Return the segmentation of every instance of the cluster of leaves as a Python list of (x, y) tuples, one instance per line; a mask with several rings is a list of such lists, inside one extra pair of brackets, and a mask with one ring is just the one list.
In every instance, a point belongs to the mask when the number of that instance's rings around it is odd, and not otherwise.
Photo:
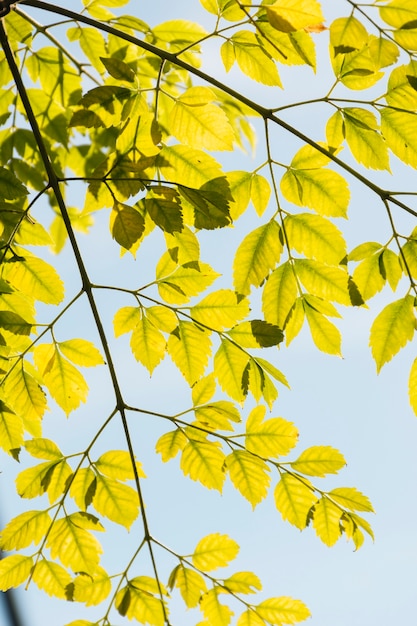
[[(378, 371), (413, 337), (416, 326), (417, 228), (409, 236), (397, 232), (392, 214), (393, 206), (417, 215), (399, 196), (375, 185), (359, 167), (390, 171), (390, 152), (407, 165), (417, 168), (417, 10), (409, 0), (392, 0), (364, 8), (348, 0), (348, 14), (327, 25), (318, 0), (264, 0), (260, 6), (233, 0), (200, 0), (214, 26), (212, 31), (180, 18), (152, 27), (137, 17), (110, 12), (124, 5), (126, 0), (85, 0), (81, 13), (36, 0), (23, 0), (0, 22), (0, 154), (1, 231), (0, 322), (0, 446), (17, 461), (22, 449), (42, 462), (20, 471), (15, 484), (21, 498), (48, 497), (47, 507), (21, 513), (7, 524), (0, 538), (3, 551), (26, 551), (34, 542), (35, 552), (7, 556), (0, 564), (0, 588), (4, 590), (31, 581), (50, 595), (91, 605), (108, 604), (104, 615), (93, 624), (110, 626), (113, 613), (153, 626), (169, 624), (169, 595), (178, 589), (187, 608), (200, 608), (206, 626), (228, 626), (234, 614), (224, 597), (241, 608), (237, 626), (295, 624), (310, 616), (303, 602), (282, 596), (251, 603), (241, 597), (261, 590), (261, 582), (253, 572), (236, 572), (223, 578), (210, 573), (229, 564), (239, 552), (235, 541), (218, 533), (205, 536), (190, 555), (180, 555), (151, 535), (141, 485), (145, 475), (131, 441), (128, 415), (149, 412), (125, 402), (96, 297), (98, 289), (118, 292), (132, 301), (114, 312), (114, 336), (129, 334), (132, 354), (151, 375), (167, 354), (191, 389), (191, 406), (175, 416), (153, 412), (154, 418), (170, 423), (170, 429), (157, 440), (155, 449), (165, 463), (179, 455), (182, 473), (209, 489), (222, 490), (226, 477), (254, 508), (268, 496), (275, 475), (274, 499), (282, 518), (301, 530), (311, 525), (323, 543), (332, 547), (343, 534), (358, 548), (372, 528), (360, 514), (373, 512), (369, 499), (352, 486), (321, 490), (311, 479), (338, 473), (346, 463), (342, 453), (329, 446), (313, 446), (288, 459), (298, 440), (298, 429), (284, 417), (265, 417), (278, 397), (277, 384), (288, 385), (284, 374), (258, 352), (294, 341), (306, 321), (317, 349), (341, 356), (341, 333), (329, 318), (341, 318), (340, 307), (361, 307), (386, 286), (403, 289), (403, 297), (385, 306), (371, 326), (370, 343)], [(226, 73), (235, 65), (250, 79), (271, 87), (282, 87), (280, 65), (316, 67), (315, 37), (329, 37), (334, 84), (324, 97), (297, 106), (320, 103), (332, 111), (318, 142), (286, 123), (280, 114), (295, 103), (270, 110), (231, 89), (199, 69), (206, 40), (217, 41)], [(79, 247), (77, 232), (88, 233), (95, 213), (108, 210), (110, 234), (124, 254), (141, 255), (141, 245), (149, 236), (161, 253), (153, 280), (140, 287), (97, 286), (92, 283)], [(50, 398), (67, 416), (87, 400), (88, 385), (79, 368), (106, 365), (116, 401), (92, 440), (82, 449), (65, 456), (56, 443), (42, 436), (42, 420)], [(374, 193), (388, 217), (390, 235), (387, 243), (363, 242), (350, 252), (335, 219), (347, 218), (350, 195), (346, 174), (353, 176)], [(212, 290), (219, 273), (200, 256), (200, 232), (228, 227), (247, 211), (251, 203), (261, 224), (243, 237), (234, 257), (232, 287)], [(114, 523), (128, 528), (142, 522), (143, 538), (133, 547), (129, 565), (110, 575), (100, 564), (102, 548), (94, 533)], [(264, 125), (266, 151), (256, 169), (226, 171), (213, 154), (254, 145), (255, 133), (249, 119)], [(62, 319), (70, 317), (80, 299), (88, 303), (101, 343), (100, 350), (86, 338), (56, 339)], [(53, 264), (45, 260), (48, 246), (59, 254), (68, 238), (83, 288), (65, 301), (64, 285)], [(107, 425), (118, 420), (126, 441), (125, 449), (93, 453)], [(291, 157), (269, 139), (275, 125), (304, 142)], [(171, 555), (177, 563), (164, 586), (155, 554), (157, 548)], [(68, 205), (66, 189), (83, 184), (84, 203), (81, 210)], [(64, 17), (64, 25), (37, 23), (30, 9)], [(137, 573), (136, 558), (147, 550), (154, 576)], [(417, 360), (410, 374), (410, 401), (417, 413)], [(55, 307), (46, 325), (37, 322), (36, 305)], [(346, 145), (355, 166), (339, 159)], [(92, 626), (93, 622), (81, 618), (67, 626)], [(254, 406), (245, 417), (242, 408), (249, 397)], [(46, 198), (53, 214), (52, 223), (45, 215)], [(259, 313), (250, 315), (259, 293)], [(368, 100), (355, 97), (357, 90), (370, 95)]]

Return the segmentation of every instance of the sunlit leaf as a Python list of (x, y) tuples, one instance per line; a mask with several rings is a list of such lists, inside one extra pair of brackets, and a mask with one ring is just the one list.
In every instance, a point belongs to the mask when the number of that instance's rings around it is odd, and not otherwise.
[(239, 547), (237, 543), (227, 535), (222, 535), (218, 533), (208, 535), (200, 540), (195, 549), (192, 555), (193, 565), (197, 568), (206, 572), (214, 570), (222, 567), (226, 567), (230, 562), (235, 559), (239, 551)]

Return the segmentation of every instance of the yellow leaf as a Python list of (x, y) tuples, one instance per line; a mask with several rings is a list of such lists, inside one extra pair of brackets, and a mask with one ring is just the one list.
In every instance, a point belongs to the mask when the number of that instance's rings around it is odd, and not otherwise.
[(23, 434), (24, 430), (22, 418), (10, 410), (4, 403), (0, 401), (0, 447), (7, 453), (13, 455), (15, 451), (23, 445), (24, 439)]
[(57, 347), (52, 344), (44, 344), (36, 347), (34, 353), (35, 362), (40, 370), (46, 385), (51, 395), (57, 403), (64, 411), (67, 415), (78, 407), (80, 403), (86, 401), (88, 392), (88, 386), (84, 378), (78, 370), (66, 359), (61, 354)]
[(341, 356), (341, 336), (340, 332), (334, 324), (329, 321), (326, 317), (307, 304), (305, 305), (305, 314), (309, 325), (312, 338), (318, 349), (326, 353)]
[(189, 476), (193, 480), (200, 482), (209, 489), (215, 489), (221, 492), (225, 478), (224, 465), (225, 456), (221, 449), (221, 444), (217, 442), (190, 440), (185, 446), (182, 451), (180, 466), (184, 474)]
[(410, 165), (417, 169), (417, 120), (414, 112), (402, 111), (397, 111), (388, 107), (381, 110), (381, 131), (389, 147), (396, 156), (404, 163)]
[(0, 541), (1, 549), (7, 551), (23, 549), (33, 543), (36, 545), (43, 539), (51, 523), (51, 519), (47, 511), (27, 511), (12, 519), (5, 527), (2, 531)]
[(377, 253), (362, 260), (355, 269), (352, 276), (353, 279), (358, 288), (362, 298), (366, 301), (371, 298), (383, 288), (386, 282), (384, 277), (381, 272), (381, 257), (382, 251), (378, 251)]
[(372, 325), (370, 335), (370, 344), (373, 356), (376, 363), (378, 373), (386, 362), (391, 360), (393, 356), (413, 338), (415, 330), (414, 297), (408, 294), (407, 296), (389, 304), (381, 311), (375, 319)]
[(0, 591), (6, 591), (13, 587), (17, 587), (27, 579), (31, 571), (33, 563), (32, 557), (20, 555), (11, 555), (3, 558), (0, 562)]
[(208, 375), (203, 377), (193, 385), (192, 392), (192, 401), (194, 406), (201, 405), (210, 401), (214, 395), (216, 390), (216, 384), (213, 372)]
[(33, 436), (40, 436), (41, 432), (41, 428), (40, 423), (47, 407), (46, 396), (36, 380), (27, 370), (21, 361), (11, 370), (6, 379), (4, 385), (4, 391), (6, 404), (19, 416), (22, 418), (25, 429), (29, 431)]
[(265, 406), (258, 406), (253, 409), (249, 415), (246, 425), (245, 445), (248, 451), (260, 456), (267, 458), (276, 458), (280, 456), (284, 456), (297, 444), (298, 436), (298, 432), (294, 424), (282, 418), (271, 418), (264, 421), (266, 410)]
[(41, 558), (37, 563), (33, 573), (33, 580), (38, 587), (49, 595), (65, 600), (69, 600), (67, 588), (72, 581), (71, 576), (65, 568), (58, 564)]
[[(121, 481), (135, 479), (135, 474), (132, 465), (132, 460), (128, 451), (122, 450), (110, 450), (101, 455), (94, 464), (98, 471), (108, 477), (117, 479)], [(141, 467), (141, 463), (135, 460), (136, 469), (139, 477), (147, 477)]]
[(189, 264), (181, 266), (177, 266), (167, 251), (161, 258), (156, 267), (156, 276), (158, 283), (158, 290), (162, 298), (169, 304), (188, 302), (192, 296), (196, 296), (210, 286), (219, 275), (207, 263)]
[(237, 622), (237, 626), (265, 626), (265, 622), (262, 618), (258, 616), (254, 609), (248, 609), (242, 613)]
[(241, 421), (240, 413), (235, 405), (228, 401), (217, 401), (202, 405), (194, 408), (197, 422), (207, 428), (218, 430), (235, 430), (231, 422), (237, 423)]
[(278, 626), (282, 624), (295, 624), (304, 620), (311, 616), (310, 611), (302, 601), (291, 598), (283, 596), (284, 597), (270, 598), (265, 600), (255, 607), (257, 614), (271, 624)]
[(329, 547), (333, 546), (341, 536), (340, 521), (342, 513), (341, 509), (328, 499), (329, 498), (322, 497), (315, 506), (313, 518), (313, 525), (319, 538)]
[(191, 322), (185, 321), (180, 321), (178, 326), (168, 339), (167, 350), (173, 361), (181, 372), (188, 383), (191, 386), (203, 375), (211, 355), (211, 341), (209, 333), (204, 329)]
[(192, 558), (193, 564), (196, 568), (205, 572), (211, 571), (222, 567), (226, 567), (231, 561), (235, 559), (239, 551), (239, 547), (237, 543), (227, 535), (222, 535), (218, 533), (214, 533), (206, 536), (199, 541), (193, 553)]
[(77, 471), (72, 481), (70, 489), (70, 495), (74, 500), (80, 510), (85, 511), (91, 503), (96, 487), (96, 481), (95, 474), (90, 467), (82, 468)]
[(200, 608), (209, 624), (215, 624), (221, 626), (228, 626), (233, 615), (233, 611), (227, 606), (220, 603), (218, 597), (217, 588), (212, 588), (208, 592), (204, 593), (200, 601)]
[(230, 591), (234, 593), (245, 594), (256, 593), (256, 591), (260, 591), (262, 589), (262, 585), (258, 577), (254, 573), (244, 571), (246, 572), (237, 572), (223, 581), (224, 586)]
[(203, 593), (207, 590), (206, 584), (204, 578), (197, 572), (180, 564), (177, 569), (175, 581), (175, 586), (179, 588), (182, 597), (188, 609), (189, 608), (193, 608), (197, 606)]
[(239, 321), (245, 318), (249, 313), (249, 303), (247, 298), (242, 298), (238, 299), (237, 295), (234, 291), (227, 289), (222, 289), (211, 293), (204, 298), (197, 304), (192, 307), (191, 312), (193, 319), (216, 331), (220, 331), (233, 326)]
[(163, 463), (169, 460), (173, 458), (184, 448), (187, 443), (187, 439), (182, 430), (178, 429), (166, 433), (159, 438), (156, 444), (156, 451), (161, 455)]
[(147, 368), (151, 375), (154, 370), (159, 364), (164, 357), (167, 346), (167, 343), (162, 333), (149, 321), (143, 311), (140, 320), (133, 330), (130, 343), (133, 354), (138, 361)]
[(139, 324), (141, 318), (140, 313), (139, 307), (132, 307), (124, 307), (118, 310), (114, 317), (113, 322), (115, 336), (118, 337), (123, 334), (127, 333), (133, 330), (135, 326)]
[(324, 299), (350, 306), (351, 302), (348, 287), (348, 274), (345, 267), (339, 266), (335, 266), (308, 259), (295, 259), (294, 264), (295, 272), (309, 293)]
[(212, 90), (205, 89), (204, 93), (211, 92), (212, 96), (207, 98), (198, 96), (203, 88), (199, 87), (191, 87), (178, 98), (170, 114), (170, 123), (169, 130), (181, 143), (192, 146), (197, 145), (203, 149), (210, 150), (233, 150), (234, 133), (226, 115), (222, 109), (211, 101), (216, 98)]
[(320, 4), (317, 0), (277, 0), (275, 3), (266, 7), (267, 15), (269, 21), (272, 26), (278, 30), (287, 33), (296, 31), (301, 29), (320, 25), (324, 22), (324, 18)]
[(296, 461), (291, 463), (291, 467), (298, 472), (308, 475), (322, 477), (328, 474), (335, 474), (347, 464), (342, 454), (337, 450), (329, 446), (313, 446), (303, 451)]
[(174, 311), (169, 308), (162, 306), (154, 306), (146, 308), (146, 316), (151, 323), (156, 327), (162, 331), (170, 333), (175, 329), (178, 324), (178, 318)]
[(336, 502), (344, 507), (354, 511), (375, 512), (368, 497), (361, 493), (355, 488), (348, 488), (338, 488), (334, 489), (328, 493), (328, 496)]
[(229, 471), (230, 479), (235, 487), (251, 504), (253, 508), (266, 497), (270, 484), (269, 467), (263, 460), (244, 450), (234, 450), (231, 454), (226, 457), (226, 464)]
[(130, 585), (118, 590), (115, 600), (115, 607), (122, 616), (126, 616), (130, 619), (135, 619), (140, 623), (152, 626), (162, 626), (166, 623), (163, 605), (160, 599), (147, 592)]
[(294, 269), (292, 264), (287, 261), (281, 265), (270, 274), (264, 288), (262, 296), (262, 308), (266, 321), (276, 325), (280, 328), (284, 328), (290, 311), (293, 306), (297, 296), (298, 288)]
[[(75, 572), (83, 571), (89, 574), (93, 575), (99, 562), (100, 555), (103, 551), (101, 545), (93, 535), (79, 525), (79, 516), (74, 514), (57, 520), (53, 524), (52, 529), (47, 538), (47, 546), (50, 550), (52, 558), (59, 558), (63, 565), (70, 568)], [(103, 528), (97, 525), (97, 531)]]
[(250, 197), (257, 214), (260, 216), (264, 213), (268, 205), (271, 193), (271, 188), (270, 184), (266, 178), (259, 174), (255, 173), (251, 177)]
[(229, 41), (233, 44), (236, 60), (242, 72), (254, 80), (266, 85), (282, 87), (282, 85), (275, 63), (261, 46), (260, 46), (254, 33), (250, 31), (238, 31), (232, 35)]
[(84, 602), (88, 606), (98, 605), (107, 598), (111, 590), (111, 581), (106, 571), (99, 566), (97, 566), (93, 576), (81, 572), (74, 580), (73, 600), (79, 602)]
[(327, 169), (319, 168), (313, 169), (290, 169), (286, 172), (281, 180), (280, 187), (285, 198), (289, 201), (299, 206), (311, 208), (319, 214), (324, 216), (339, 217), (346, 217), (350, 198), (350, 194), (347, 182), (341, 175), (336, 172)]
[(129, 528), (139, 515), (139, 502), (137, 493), (132, 487), (123, 484), (113, 479), (99, 474), (96, 478), (97, 482), (92, 501), (94, 507), (98, 513), (117, 523)]
[(64, 458), (60, 461), (54, 460), (39, 464), (33, 467), (26, 469), (19, 473), (16, 479), (16, 488), (20, 496), (24, 498), (33, 498), (46, 492), (48, 493), (49, 501), (52, 503), (65, 491), (67, 479), (72, 475), (72, 470)]
[(280, 226), (273, 220), (256, 229), (246, 236), (239, 246), (234, 259), (234, 282), (236, 291), (240, 294), (246, 295), (250, 293), (251, 284), (259, 287), (266, 277), (279, 261), (283, 247), (280, 238)]
[(221, 165), (211, 156), (203, 151), (183, 145), (179, 144), (171, 146), (164, 146), (160, 154), (160, 168), (167, 180), (174, 180), (179, 184), (185, 185), (193, 189), (197, 189), (210, 180), (216, 179), (222, 175)]
[(73, 363), (81, 366), (88, 367), (104, 364), (104, 361), (99, 351), (92, 342), (82, 339), (73, 339), (58, 343), (59, 348), (66, 357)]
[(356, 107), (343, 108), (345, 136), (350, 149), (355, 159), (367, 167), (379, 170), (385, 169), (390, 171), (389, 162), (388, 149), (384, 140), (379, 131), (377, 120), (373, 113), (367, 110)]
[(61, 303), (64, 297), (64, 285), (53, 266), (50, 265), (41, 259), (31, 254), (25, 249), (23, 256), (24, 260), (12, 263), (5, 267), (3, 276), (10, 282), (13, 287), (34, 299), (39, 300), (47, 304), (57, 304)]
[(417, 415), (417, 358), (413, 362), (410, 372), (409, 379), (408, 387), (409, 391), (409, 398), (411, 406), (415, 414)]
[(214, 372), (221, 388), (233, 399), (239, 402), (243, 402), (247, 394), (247, 390), (245, 385), (244, 376), (246, 370), (249, 362), (249, 355), (237, 347), (230, 341), (222, 340), (221, 344), (214, 357)]
[(33, 457), (38, 458), (50, 460), (57, 460), (62, 459), (63, 455), (56, 444), (52, 441), (48, 439), (44, 438), (35, 438), (25, 442), (25, 448)]
[(309, 481), (305, 479), (301, 480), (289, 474), (285, 473), (281, 477), (280, 481), (277, 485), (274, 493), (276, 506), (283, 518), (301, 530), (307, 526), (307, 516), (312, 506), (316, 503), (318, 499), (314, 492), (314, 490)]
[(342, 234), (338, 228), (329, 220), (319, 215), (314, 215), (306, 213), (287, 215), (284, 221), (284, 226), (290, 247), (296, 250), (300, 253), (306, 256), (331, 265), (338, 265), (347, 254), (346, 243)]

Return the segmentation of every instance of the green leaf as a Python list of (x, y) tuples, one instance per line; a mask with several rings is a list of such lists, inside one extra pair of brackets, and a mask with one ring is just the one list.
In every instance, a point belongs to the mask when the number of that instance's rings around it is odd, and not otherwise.
[(0, 167), (0, 192), (3, 199), (10, 200), (14, 200), (17, 198), (23, 197), (29, 193), (26, 188), (11, 171), (8, 170), (3, 167)]
[(298, 437), (298, 432), (295, 426), (290, 422), (282, 418), (271, 418), (264, 421), (266, 410), (265, 406), (258, 406), (253, 409), (249, 415), (246, 425), (245, 446), (248, 451), (265, 458), (275, 458), (286, 455), (296, 445)]
[(209, 489), (215, 489), (221, 492), (225, 478), (224, 466), (225, 456), (221, 448), (221, 444), (217, 442), (189, 440), (187, 444), (183, 447), (180, 464), (181, 469), (185, 475), (190, 477), (191, 479), (199, 482)]
[(143, 215), (136, 209), (128, 205), (119, 202), (115, 202), (110, 215), (110, 231), (113, 237), (120, 246), (130, 251), (133, 246), (141, 237), (145, 229), (145, 223)]
[(276, 507), (281, 514), (284, 521), (288, 521), (302, 531), (307, 525), (307, 517), (312, 506), (316, 503), (318, 499), (314, 492), (314, 489), (307, 479), (300, 479), (290, 474), (281, 474), (281, 478), (276, 487), (274, 494)]
[(347, 464), (342, 454), (337, 450), (329, 446), (312, 446), (301, 453), (297, 460), (291, 463), (291, 467), (298, 472), (311, 476), (317, 476), (322, 477), (328, 474), (335, 474)]
[(252, 285), (259, 287), (271, 271), (279, 261), (283, 247), (280, 238), (280, 226), (273, 220), (256, 229), (246, 236), (238, 248), (234, 261), (234, 283), (236, 291), (241, 294), (246, 295), (250, 293), (250, 289)]
[(341, 509), (326, 497), (322, 497), (314, 507), (313, 525), (319, 538), (328, 546), (331, 547), (337, 542), (341, 535), (340, 522), (342, 513)]
[(131, 67), (122, 61), (116, 58), (112, 57), (100, 57), (100, 59), (106, 68), (109, 74), (114, 78), (118, 80), (126, 81), (131, 83), (135, 81), (135, 74)]
[(11, 555), (3, 558), (0, 562), (0, 591), (6, 591), (11, 588), (17, 587), (27, 579), (31, 571), (33, 565), (33, 561), (32, 557), (20, 555)]
[(235, 488), (249, 501), (253, 508), (266, 497), (270, 484), (269, 467), (263, 460), (244, 450), (235, 450), (225, 458), (231, 480)]
[(214, 533), (206, 536), (199, 541), (192, 555), (192, 560), (194, 567), (205, 572), (213, 571), (219, 568), (226, 567), (231, 561), (235, 559), (239, 551), (239, 547), (237, 543), (227, 535), (223, 535), (218, 533)]
[(412, 295), (408, 295), (403, 298), (387, 305), (378, 315), (373, 322), (370, 333), (370, 343), (372, 354), (376, 364), (378, 373), (386, 362), (391, 360), (393, 356), (413, 338), (415, 330), (414, 299)]
[(278, 626), (282, 624), (294, 624), (303, 621), (311, 616), (310, 611), (302, 601), (291, 598), (289, 597), (284, 596), (280, 597), (266, 599), (255, 607), (257, 614), (271, 624)]

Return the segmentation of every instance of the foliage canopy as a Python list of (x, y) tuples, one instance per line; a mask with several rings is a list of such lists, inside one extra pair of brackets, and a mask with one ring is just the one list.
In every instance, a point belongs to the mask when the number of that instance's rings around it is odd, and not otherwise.
[[(393, 210), (416, 217), (413, 192), (388, 190), (376, 184), (369, 170), (390, 172), (396, 161), (417, 169), (417, 9), (413, 0), (379, 0), (365, 5), (345, 0), (346, 15), (326, 22), (326, 3), (315, 0), (264, 0), (259, 4), (237, 0), (200, 0), (212, 30), (181, 18), (150, 26), (139, 16), (122, 13), (126, 0), (84, 0), (79, 12), (39, 0), (23, 0), (10, 8), (4, 1), (0, 23), (0, 221), (1, 233), (0, 298), (0, 447), (17, 461), (32, 458), (16, 477), (17, 494), (38, 504), (9, 521), (1, 533), (1, 549), (13, 552), (0, 562), (0, 589), (33, 584), (50, 595), (80, 603), (80, 617), (66, 626), (111, 626), (124, 617), (149, 626), (168, 626), (171, 597), (179, 593), (185, 607), (202, 611), (201, 626), (278, 626), (303, 622), (311, 613), (303, 601), (285, 596), (249, 600), (263, 588), (257, 575), (251, 571), (217, 572), (235, 560), (240, 546), (220, 529), (204, 537), (185, 556), (155, 536), (149, 523), (142, 482), (148, 480), (131, 427), (147, 415), (164, 429), (155, 442), (143, 431), (163, 463), (178, 461), (183, 475), (221, 493), (226, 480), (255, 508), (271, 493), (281, 518), (301, 530), (311, 526), (321, 541), (331, 547), (344, 535), (358, 549), (372, 529), (365, 514), (374, 512), (370, 500), (353, 486), (324, 490), (314, 480), (338, 473), (346, 465), (344, 455), (334, 447), (317, 445), (297, 452), (298, 427), (274, 413), (279, 387), (289, 383), (267, 352), (290, 344), (306, 325), (318, 350), (341, 357), (341, 333), (335, 323), (343, 307), (364, 307), (380, 291), (399, 292), (377, 313), (370, 330), (370, 346), (378, 371), (413, 338), (416, 327), (417, 229), (400, 233)], [(166, 358), (178, 369), (190, 391), (190, 403), (177, 413), (163, 414), (140, 403), (147, 390), (140, 389), (134, 402), (127, 401), (116, 353), (126, 334), (133, 357), (151, 376)], [(70, 417), (88, 400), (87, 367), (104, 369), (115, 400), (96, 421), (94, 435), (79, 433), (79, 447), (70, 451), (41, 428), (47, 408)], [(350, 183), (354, 179), (371, 191), (386, 216), (390, 231), (387, 242), (362, 241), (349, 252), (344, 231), (350, 200)], [(285, 101), (285, 74), (317, 69), (316, 41), (328, 40), (332, 83), (324, 96), (297, 102)], [(97, 229), (106, 246), (120, 248), (120, 283), (104, 284), (94, 280), (85, 244)], [(215, 268), (201, 257), (202, 245), (219, 237), (219, 228), (232, 234), (232, 224), (240, 234), (229, 282), (220, 278), (224, 259)], [(254, 84), (281, 89), (281, 106), (269, 108), (233, 88), (206, 60), (216, 51), (216, 64)], [(96, 533), (117, 533), (117, 525), (132, 530), (130, 558), (111, 572), (102, 563), (103, 546)], [(285, 116), (293, 108), (312, 110), (322, 104), (327, 115), (315, 139)], [(228, 153), (254, 151), (257, 166), (230, 170)], [(417, 358), (410, 368), (410, 403), (417, 414)], [(121, 448), (110, 449), (101, 443), (110, 428), (121, 431)], [(64, 255), (71, 249), (64, 281), (49, 254)], [(165, 576), (158, 563), (160, 553), (170, 554), (174, 568)], [(250, 212), (257, 226), (244, 235), (238, 226)], [(136, 260), (136, 273), (126, 272), (129, 255)], [(147, 505), (164, 507), (159, 493)], [(276, 141), (276, 130), (291, 141)]]

